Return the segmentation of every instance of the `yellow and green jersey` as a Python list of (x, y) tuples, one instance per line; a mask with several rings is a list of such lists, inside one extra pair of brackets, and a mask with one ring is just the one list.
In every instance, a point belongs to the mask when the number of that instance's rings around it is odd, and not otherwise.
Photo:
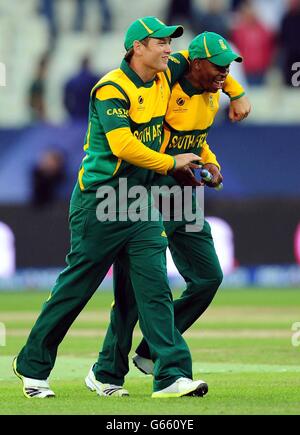
[[(217, 97), (213, 94), (200, 94), (195, 90), (191, 90), (183, 78), (177, 83), (186, 71), (188, 66), (188, 51), (174, 54), (170, 58), (167, 71), (158, 73), (154, 79), (145, 83), (130, 67), (124, 59), (120, 67), (106, 74), (91, 91), (89, 117), (89, 122), (84, 145), (85, 156), (80, 167), (78, 178), (78, 184), (82, 192), (95, 192), (101, 185), (108, 185), (118, 189), (119, 178), (126, 178), (128, 188), (139, 184), (150, 189), (156, 172), (165, 174), (174, 167), (173, 155), (183, 152), (203, 153), (205, 149), (207, 132), (213, 120), (217, 106)], [(228, 82), (233, 81), (226, 90), (233, 99), (243, 93), (241, 88), (237, 88), (235, 80), (227, 78)], [(167, 112), (165, 127), (166, 137), (163, 143), (163, 124)], [(160, 149), (165, 149), (166, 154), (161, 154)], [(181, 136), (178, 140), (174, 136)]]
[(154, 80), (144, 83), (124, 60), (119, 68), (105, 75), (96, 85), (91, 92), (88, 130), (86, 135), (84, 149), (86, 154), (81, 165), (78, 178), (79, 186), (82, 191), (94, 191), (103, 184), (118, 188), (118, 181), (120, 177), (128, 178), (128, 188), (135, 185), (151, 186), (154, 175), (154, 171), (165, 175), (174, 165), (174, 158), (169, 155), (163, 155), (159, 152), (162, 144), (163, 122), (170, 96), (172, 86), (187, 68), (187, 59), (179, 53), (169, 64), (168, 71), (157, 74)]
[[(209, 130), (213, 123), (219, 107), (219, 103), (220, 91), (214, 93), (204, 92), (197, 89), (184, 77), (181, 77), (173, 87), (164, 123), (164, 135), (161, 152), (172, 156), (179, 154), (192, 152), (202, 157), (201, 163), (212, 163), (220, 167), (215, 154), (211, 151), (207, 142), (207, 137)], [(225, 81), (224, 92), (230, 96), (231, 100), (239, 98), (244, 95), (244, 91), (241, 85), (228, 75)], [(160, 185), (172, 185), (177, 183), (173, 177), (168, 176), (164, 177), (158, 177)]]

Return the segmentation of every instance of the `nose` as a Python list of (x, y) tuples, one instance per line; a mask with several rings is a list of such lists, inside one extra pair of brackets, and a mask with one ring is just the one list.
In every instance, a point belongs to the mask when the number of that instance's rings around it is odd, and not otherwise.
[(166, 44), (165, 51), (167, 54), (171, 54), (171, 45), (170, 44)]

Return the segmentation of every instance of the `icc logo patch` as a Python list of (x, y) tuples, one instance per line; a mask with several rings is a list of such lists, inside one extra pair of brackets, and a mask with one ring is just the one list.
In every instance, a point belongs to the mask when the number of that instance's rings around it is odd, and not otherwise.
[(179, 97), (176, 101), (177, 105), (182, 106), (185, 104), (185, 100), (183, 98)]
[(139, 96), (138, 99), (139, 104), (143, 104), (144, 100), (142, 96)]

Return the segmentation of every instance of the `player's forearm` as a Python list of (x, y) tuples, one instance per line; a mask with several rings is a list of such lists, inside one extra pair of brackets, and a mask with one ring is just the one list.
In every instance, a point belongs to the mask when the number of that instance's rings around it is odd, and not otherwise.
[(241, 98), (244, 94), (245, 96), (245, 91), (241, 84), (229, 74), (226, 78), (223, 89), (223, 92), (227, 94), (229, 97), (231, 101), (237, 99)]
[(120, 128), (110, 131), (106, 135), (109, 145), (112, 151), (115, 156), (136, 166), (152, 170), (161, 174), (165, 174), (174, 167), (175, 161), (173, 157), (169, 155), (160, 153), (150, 149), (133, 136), (129, 128)]

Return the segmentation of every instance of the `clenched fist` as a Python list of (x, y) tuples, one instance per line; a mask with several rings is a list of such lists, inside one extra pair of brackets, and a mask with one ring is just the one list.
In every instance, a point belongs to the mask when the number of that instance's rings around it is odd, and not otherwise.
[(249, 114), (251, 110), (251, 105), (249, 100), (247, 96), (241, 96), (243, 97), (237, 99), (230, 102), (229, 113), (229, 118), (232, 122), (241, 121), (246, 118)]

